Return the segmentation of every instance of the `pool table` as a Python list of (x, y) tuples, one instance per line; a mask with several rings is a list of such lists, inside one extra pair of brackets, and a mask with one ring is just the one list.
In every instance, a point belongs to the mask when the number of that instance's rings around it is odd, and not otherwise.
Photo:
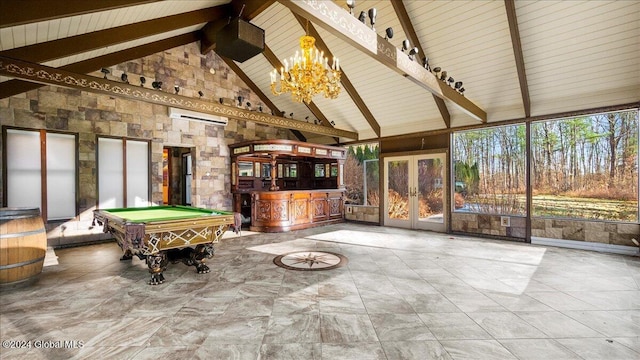
[(188, 266), (195, 266), (198, 273), (206, 273), (210, 271), (204, 261), (214, 255), (213, 244), (218, 242), (229, 226), (234, 224), (234, 213), (225, 211), (214, 210), (185, 206), (152, 206), (154, 207), (98, 209), (94, 211), (94, 220), (99, 224), (103, 225), (103, 230), (112, 234), (125, 254), (121, 260), (131, 259), (133, 255), (146, 261), (151, 277), (149, 284), (156, 285), (164, 282), (163, 272), (169, 262), (175, 263), (181, 261)]

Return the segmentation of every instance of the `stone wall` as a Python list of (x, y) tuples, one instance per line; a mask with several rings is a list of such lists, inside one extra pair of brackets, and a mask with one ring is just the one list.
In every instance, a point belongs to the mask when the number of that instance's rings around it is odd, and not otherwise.
[(451, 219), (451, 227), (453, 232), (466, 233), (476, 235), (487, 235), (503, 237), (508, 237), (518, 239), (526, 239), (526, 219), (523, 217), (508, 216), (510, 222), (509, 226), (503, 226), (501, 216), (497, 215), (481, 214), (473, 214), (453, 212)]
[[(229, 145), (237, 142), (260, 139), (292, 139), (289, 130), (243, 121), (230, 119), (226, 127), (201, 122), (168, 118), (168, 107), (59, 87), (47, 86), (16, 96), (0, 100), (0, 117), (3, 125), (32, 129), (43, 129), (77, 133), (79, 137), (79, 215), (75, 220), (64, 222), (50, 222), (47, 227), (50, 244), (54, 246), (101, 239), (105, 237), (98, 228), (91, 226), (92, 214), (97, 201), (96, 156), (97, 135), (113, 136), (151, 140), (151, 198), (153, 203), (162, 205), (162, 151), (164, 146), (191, 148), (193, 156), (192, 206), (231, 210)], [(234, 99), (241, 96), (256, 107), (260, 100), (213, 51), (205, 56), (200, 54), (198, 44), (193, 43), (112, 67), (108, 77), (113, 80), (119, 79), (123, 71), (127, 73), (131, 84), (140, 84), (140, 76), (146, 77), (146, 88), (155, 80), (163, 82), (163, 91), (172, 92), (175, 85), (179, 86), (181, 95), (198, 98), (198, 90), (204, 91), (204, 99), (215, 101), (222, 97)], [(97, 72), (91, 75), (102, 77), (103, 73)], [(3, 187), (0, 178), (0, 192)]]
[[(626, 223), (617, 223), (596, 221), (532, 218), (531, 231), (531, 237), (551, 239), (580, 241), (605, 244), (629, 246), (635, 246), (631, 240), (633, 238), (640, 239), (640, 224)], [(510, 226), (501, 226), (501, 216), (495, 215), (458, 213), (452, 213), (452, 232), (515, 238), (519, 240), (526, 238), (526, 218), (510, 216)]]
[(631, 239), (633, 238), (640, 239), (640, 225), (631, 223), (617, 223), (574, 220), (544, 219), (538, 218), (532, 218), (532, 236), (541, 238), (571, 240), (616, 245), (630, 246), (635, 247)]
[[(353, 221), (371, 223), (380, 224), (379, 207), (375, 206), (353, 205), (345, 205), (345, 216), (346, 220)], [(352, 210), (349, 212), (349, 208)]]

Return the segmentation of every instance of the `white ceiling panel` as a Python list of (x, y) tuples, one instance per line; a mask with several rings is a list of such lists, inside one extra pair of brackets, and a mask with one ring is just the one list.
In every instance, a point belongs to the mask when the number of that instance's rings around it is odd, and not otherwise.
[(216, 6), (229, 3), (229, 0), (191, 0), (187, 1), (175, 0), (166, 0), (157, 2), (105, 11), (74, 16), (0, 29), (0, 51), (33, 44), (115, 27), (167, 16)]

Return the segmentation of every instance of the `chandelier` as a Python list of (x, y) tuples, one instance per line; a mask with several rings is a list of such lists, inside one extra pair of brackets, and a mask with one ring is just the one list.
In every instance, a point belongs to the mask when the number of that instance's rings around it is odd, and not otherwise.
[(280, 68), (279, 84), (280, 88), (278, 90), (278, 71), (274, 68), (270, 74), (271, 78), (271, 90), (274, 95), (280, 95), (287, 92), (291, 92), (292, 99), (297, 102), (311, 103), (312, 97), (321, 92), (326, 98), (336, 99), (340, 91), (340, 72), (339, 61), (335, 56), (330, 66), (328, 58), (324, 57), (324, 52), (318, 50), (315, 46), (315, 38), (306, 34), (300, 38), (301, 54), (297, 50), (294, 56), (284, 60), (284, 67)]

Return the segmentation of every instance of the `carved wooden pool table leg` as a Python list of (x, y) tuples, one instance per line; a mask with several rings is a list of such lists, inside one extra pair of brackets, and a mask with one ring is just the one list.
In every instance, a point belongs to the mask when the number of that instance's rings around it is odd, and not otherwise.
[(151, 278), (149, 282), (150, 285), (155, 285), (162, 284), (164, 281), (163, 271), (166, 270), (167, 264), (168, 262), (166, 252), (162, 251), (155, 254), (151, 254), (146, 256), (146, 262), (148, 267), (151, 274)]

